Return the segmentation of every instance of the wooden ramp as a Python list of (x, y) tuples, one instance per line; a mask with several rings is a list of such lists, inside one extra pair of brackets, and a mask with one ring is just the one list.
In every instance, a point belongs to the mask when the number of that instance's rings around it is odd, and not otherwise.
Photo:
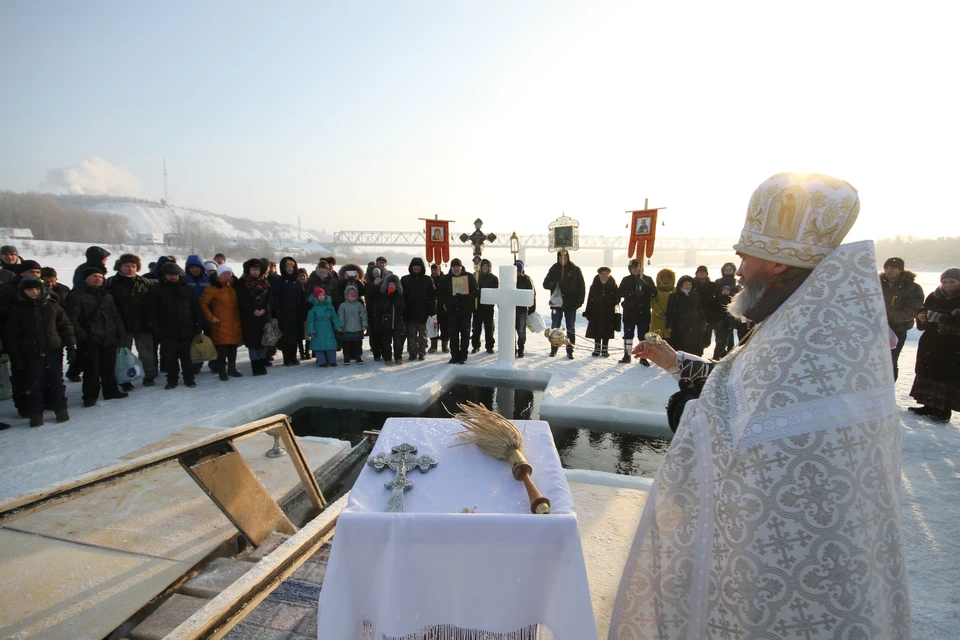
[[(222, 545), (230, 544), (235, 553), (238, 536), (237, 525), (214, 503), (218, 490), (202, 485), (176, 464), (156, 467), (72, 499), (4, 521), (0, 529), (0, 637), (24, 637), (33, 640), (102, 639)], [(273, 438), (261, 432), (231, 444), (235, 454), (249, 466), (274, 504), (295, 491), (301, 484), (301, 476), (289, 456), (268, 459), (264, 453), (273, 446)], [(125, 457), (143, 460), (224, 433), (191, 427)], [(309, 469), (315, 470), (340, 457), (349, 449), (334, 445), (299, 440), (299, 448)]]

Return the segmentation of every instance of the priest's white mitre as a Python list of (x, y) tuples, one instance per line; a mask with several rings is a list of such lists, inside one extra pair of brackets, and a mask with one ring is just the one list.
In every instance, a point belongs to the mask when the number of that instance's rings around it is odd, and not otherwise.
[(895, 400), (887, 323), (872, 241), (845, 244), (829, 253), (794, 294), (755, 330), (753, 338), (723, 359), (711, 373), (698, 400), (689, 402), (651, 490), (621, 583), (610, 629), (610, 639), (783, 638), (910, 638), (910, 610), (899, 508), (900, 436)]

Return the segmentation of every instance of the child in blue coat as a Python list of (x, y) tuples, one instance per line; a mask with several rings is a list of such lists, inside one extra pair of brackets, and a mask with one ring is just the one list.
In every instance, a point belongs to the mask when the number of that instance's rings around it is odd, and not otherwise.
[(316, 286), (309, 301), (313, 305), (307, 316), (306, 327), (311, 350), (315, 352), (317, 366), (323, 368), (330, 366), (337, 367), (336, 356), (337, 342), (336, 333), (342, 331), (342, 326), (334, 307), (323, 288)]

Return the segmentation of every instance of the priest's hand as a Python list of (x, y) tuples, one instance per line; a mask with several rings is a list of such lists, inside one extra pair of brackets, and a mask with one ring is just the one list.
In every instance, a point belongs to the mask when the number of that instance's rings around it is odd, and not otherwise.
[(652, 362), (665, 369), (675, 366), (677, 363), (677, 356), (676, 352), (670, 345), (665, 342), (659, 345), (654, 345), (646, 341), (642, 341), (632, 350), (632, 355), (639, 359), (645, 359)]

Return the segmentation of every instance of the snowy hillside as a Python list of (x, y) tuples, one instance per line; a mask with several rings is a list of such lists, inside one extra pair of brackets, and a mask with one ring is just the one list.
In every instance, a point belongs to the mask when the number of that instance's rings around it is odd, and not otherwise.
[(204, 211), (169, 205), (120, 202), (100, 202), (87, 205), (87, 209), (121, 215), (127, 220), (132, 234), (149, 233), (183, 233), (186, 227), (200, 225), (205, 226), (208, 231), (227, 238), (251, 241), (266, 240), (271, 242), (292, 243), (320, 243), (325, 240), (307, 231), (300, 231), (293, 225), (274, 222), (262, 222), (246, 219), (228, 217)]

